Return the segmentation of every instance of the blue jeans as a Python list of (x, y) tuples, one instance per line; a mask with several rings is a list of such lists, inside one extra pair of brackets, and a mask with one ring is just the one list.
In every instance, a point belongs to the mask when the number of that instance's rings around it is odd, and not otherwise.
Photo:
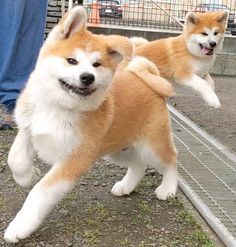
[(34, 68), (40, 48), (43, 42), (48, 0), (18, 0), (14, 1), (10, 0), (1, 0), (0, 13), (0, 104), (5, 105), (7, 111), (10, 112), (14, 110), (16, 99), (23, 88), (30, 74)]

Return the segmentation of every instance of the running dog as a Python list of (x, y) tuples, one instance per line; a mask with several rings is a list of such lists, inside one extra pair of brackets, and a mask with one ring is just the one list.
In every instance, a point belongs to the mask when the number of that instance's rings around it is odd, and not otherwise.
[[(76, 7), (70, 11), (52, 31), (42, 48), (35, 69), (31, 75), (25, 89), (18, 100), (15, 115), (19, 131), (9, 152), (8, 163), (16, 182), (24, 187), (36, 184), (30, 192), (22, 207), (8, 227), (4, 237), (6, 241), (15, 243), (30, 236), (37, 229), (53, 207), (71, 190), (84, 172), (90, 168), (97, 159), (106, 155), (118, 160), (124, 161), (128, 167), (127, 173), (122, 180), (117, 182), (112, 189), (111, 193), (117, 197), (131, 193), (144, 175), (147, 164), (163, 171), (163, 179), (161, 184), (155, 191), (157, 198), (163, 200), (175, 196), (177, 188), (176, 151), (173, 143), (169, 116), (165, 97), (173, 94), (172, 86), (169, 82), (159, 76), (159, 72), (154, 64), (141, 57), (133, 58), (133, 45), (127, 37), (96, 35), (86, 30), (86, 14), (82, 7)], [(47, 174), (38, 182), (40, 178), (40, 171), (33, 166), (33, 161), (36, 156), (53, 166)]]
[(188, 86), (197, 91), (209, 106), (216, 108), (220, 108), (220, 103), (215, 91), (215, 83), (209, 74), (209, 70), (213, 64), (216, 56), (216, 53), (222, 49), (225, 29), (227, 23), (229, 12), (227, 11), (218, 11), (220, 12), (202, 13), (187, 13), (183, 34), (179, 36), (148, 42), (144, 39), (136, 38), (132, 38), (132, 40), (136, 45), (136, 55), (146, 57), (156, 65), (160, 71), (160, 75), (177, 83)]

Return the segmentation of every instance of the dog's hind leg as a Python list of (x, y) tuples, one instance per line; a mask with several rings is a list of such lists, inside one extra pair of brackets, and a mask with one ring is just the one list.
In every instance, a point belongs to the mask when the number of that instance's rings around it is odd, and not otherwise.
[(145, 173), (146, 167), (145, 162), (144, 164), (142, 160), (140, 157), (134, 147), (129, 147), (129, 148), (113, 155), (111, 155), (111, 158), (115, 160), (128, 166), (128, 170), (126, 174), (121, 181), (116, 182), (111, 191), (111, 193), (115, 196), (119, 196), (128, 195), (132, 192), (143, 177)]
[[(171, 197), (175, 197), (177, 189), (178, 184), (177, 179), (177, 168), (176, 164), (177, 160), (177, 152), (171, 139), (169, 136), (164, 136), (161, 138), (156, 137), (157, 141), (159, 138), (159, 142), (157, 142), (154, 140), (150, 143), (146, 145), (145, 151), (143, 155), (148, 165), (154, 168), (163, 175), (161, 184), (155, 191), (157, 198), (161, 200), (165, 200)], [(163, 139), (161, 144), (160, 139)]]
[(23, 187), (27, 187), (32, 185), (38, 181), (40, 177), (40, 173), (39, 169), (33, 166), (33, 161), (36, 155), (35, 151), (31, 142), (29, 132), (25, 129), (20, 129), (16, 137), (12, 146), (11, 147), (8, 157), (8, 164), (13, 174), (13, 176), (15, 180), (19, 185)]

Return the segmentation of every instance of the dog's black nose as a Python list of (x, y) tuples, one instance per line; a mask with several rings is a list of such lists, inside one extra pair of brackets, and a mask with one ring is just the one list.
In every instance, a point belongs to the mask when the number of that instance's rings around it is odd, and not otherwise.
[(211, 48), (214, 48), (216, 46), (216, 42), (213, 41), (209, 43)]
[(80, 82), (85, 85), (87, 86), (91, 84), (95, 81), (95, 78), (93, 74), (86, 72), (84, 74), (83, 72), (80, 76)]

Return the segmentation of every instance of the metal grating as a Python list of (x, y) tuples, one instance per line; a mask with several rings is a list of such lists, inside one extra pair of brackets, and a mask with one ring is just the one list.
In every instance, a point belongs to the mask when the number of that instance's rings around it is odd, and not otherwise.
[[(169, 108), (171, 112), (172, 128), (176, 145), (179, 152), (178, 159), (178, 170), (181, 182), (191, 190), (194, 195), (212, 215), (213, 218), (216, 217), (221, 229), (213, 229), (226, 245), (227, 246), (236, 246), (236, 158), (231, 154), (227, 150), (224, 146), (220, 144), (207, 134), (201, 130), (189, 120), (179, 113), (174, 108), (170, 107)], [(200, 212), (207, 222), (209, 215), (203, 212)], [(187, 196), (188, 196), (191, 202), (192, 197), (190, 192)], [(214, 223), (208, 222), (213, 228), (214, 228)]]

